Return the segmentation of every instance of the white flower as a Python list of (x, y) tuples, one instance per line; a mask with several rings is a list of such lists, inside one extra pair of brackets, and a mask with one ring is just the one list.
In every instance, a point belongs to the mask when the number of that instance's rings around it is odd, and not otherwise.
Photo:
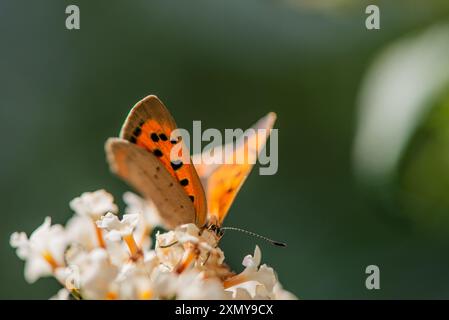
[(277, 280), (273, 269), (265, 264), (259, 267), (261, 260), (261, 253), (260, 248), (256, 245), (254, 256), (248, 255), (245, 257), (242, 264), (246, 267), (244, 271), (240, 274), (244, 277), (248, 279), (248, 281), (256, 281), (265, 286), (269, 292), (271, 292)]
[(248, 291), (248, 290), (245, 289), (240, 287), (235, 287), (225, 291), (227, 301), (228, 300), (252, 300), (252, 297)]
[[(244, 259), (242, 264), (246, 267), (244, 271), (237, 275), (227, 280), (225, 285), (230, 291), (234, 291), (238, 288), (242, 288), (248, 291), (249, 294), (254, 298), (262, 299), (262, 297), (271, 298), (273, 294), (272, 293), (274, 286), (277, 282), (273, 269), (265, 265), (265, 264), (259, 267), (261, 260), (261, 253), (260, 249), (257, 245), (253, 256), (247, 255)], [(233, 295), (238, 295), (235, 291)], [(259, 287), (260, 284), (264, 287)]]
[(68, 222), (65, 229), (60, 225), (51, 225), (51, 218), (46, 218), (44, 223), (32, 233), (29, 239), (24, 232), (11, 234), (10, 243), (16, 250), (18, 256), (25, 261), (25, 277), (30, 283), (42, 276), (53, 275), (64, 287), (51, 299), (69, 299), (71, 294), (75, 299), (297, 299), (294, 295), (283, 289), (277, 280), (274, 270), (261, 262), (261, 252), (257, 245), (253, 255), (246, 256), (243, 260), (244, 270), (239, 274), (234, 274), (224, 261), (224, 253), (218, 246), (219, 239), (215, 232), (190, 224), (182, 225), (171, 231), (156, 234), (156, 246), (152, 251), (149, 246), (152, 228), (160, 223), (157, 211), (152, 205), (136, 195), (127, 192), (124, 197), (128, 205), (126, 213), (121, 219), (113, 213), (105, 210), (117, 209), (111, 195), (102, 190), (92, 193), (85, 193), (71, 202), (71, 207), (77, 212)]
[(67, 289), (63, 288), (56, 293), (56, 294), (49, 299), (52, 300), (69, 300), (70, 298), (70, 293)]
[(98, 220), (101, 216), (107, 212), (117, 212), (118, 210), (117, 206), (114, 203), (113, 196), (104, 190), (99, 190), (94, 192), (84, 192), (81, 196), (74, 199), (70, 202), (70, 206), (78, 215), (88, 216), (94, 220), (94, 221)]
[(97, 248), (90, 252), (84, 261), (77, 268), (72, 269), (80, 274), (74, 276), (79, 276), (80, 292), (83, 298), (92, 299), (98, 299), (115, 298), (115, 294), (114, 281), (118, 273), (118, 268), (110, 263), (107, 251), (101, 248)]
[(25, 232), (15, 232), (11, 235), (10, 240), (10, 245), (14, 248), (16, 248), (16, 253), (19, 258), (23, 260), (26, 260), (30, 254), (30, 250), (31, 251), (28, 238)]
[(123, 199), (127, 206), (125, 210), (125, 214), (139, 214), (139, 222), (134, 232), (134, 236), (139, 246), (144, 250), (149, 250), (152, 244), (151, 238), (151, 234), (154, 228), (162, 225), (160, 217), (156, 207), (150, 200), (146, 200), (131, 192), (127, 192), (123, 195)]
[(120, 222), (119, 218), (115, 214), (108, 212), (106, 215), (101, 217), (96, 223), (98, 227), (107, 231), (105, 238), (112, 241), (120, 241), (124, 237), (132, 235), (133, 232), (139, 221), (139, 214), (125, 214)]
[(225, 298), (225, 294), (222, 283), (216, 278), (209, 278), (205, 279), (204, 274), (199, 272), (195, 270), (190, 270), (181, 274), (178, 279), (177, 284), (176, 299), (181, 300), (219, 300)]
[(176, 269), (179, 272), (194, 267), (198, 268), (198, 270), (206, 272), (207, 277), (214, 276), (223, 277), (230, 272), (227, 267), (222, 268), (224, 257), (222, 250), (216, 247), (217, 243), (217, 238), (208, 230), (201, 230), (194, 224), (185, 224), (178, 227), (173, 231), (162, 234), (157, 233), (156, 238), (157, 242), (156, 249), (156, 253), (162, 263), (170, 270)]
[(115, 215), (111, 213), (107, 213), (106, 215), (101, 217), (101, 219), (96, 222), (98, 228), (106, 230), (106, 234), (105, 238), (113, 243), (117, 243), (121, 240), (124, 240), (129, 250), (130, 255), (131, 259), (137, 260), (143, 257), (144, 253), (141, 247), (137, 244), (133, 235), (133, 232), (137, 225), (139, 221), (139, 214), (125, 214), (121, 220)]
[(129, 262), (123, 266), (116, 280), (119, 286), (119, 299), (130, 299), (137, 300), (135, 299), (146, 300), (157, 297), (154, 286), (154, 283), (151, 276), (153, 272), (159, 264), (159, 262), (153, 252), (153, 254), (146, 256), (144, 261), (140, 260), (137, 263)]
[(67, 223), (65, 229), (66, 229), (67, 239), (71, 244), (75, 244), (83, 248), (88, 251), (92, 250), (98, 246), (98, 240), (96, 236), (95, 226), (90, 218), (86, 216), (75, 214)]
[(108, 252), (111, 263), (119, 267), (120, 267), (125, 263), (127, 263), (130, 257), (128, 246), (127, 247), (126, 243), (114, 241), (109, 241), (107, 244), (107, 252)]
[(65, 232), (61, 225), (51, 225), (51, 218), (47, 217), (42, 225), (35, 230), (28, 239), (25, 233), (12, 233), (10, 240), (10, 245), (15, 248), (18, 256), (25, 261), (25, 279), (30, 283), (35, 282), (38, 278), (51, 275), (57, 268), (64, 266), (64, 253), (67, 243)]
[(175, 298), (179, 300), (212, 300), (225, 299), (226, 297), (221, 281), (217, 278), (210, 278), (206, 279), (204, 273), (201, 272), (195, 269), (190, 269), (178, 275), (178, 274), (171, 272), (159, 272), (154, 280), (153, 288), (160, 298), (165, 299), (171, 299)]
[(176, 266), (181, 260), (184, 253), (184, 249), (182, 245), (178, 243), (174, 231), (170, 231), (162, 234), (158, 232), (156, 235), (156, 246), (155, 250), (158, 257), (162, 264), (168, 268), (169, 270), (173, 270)]
[(123, 199), (127, 206), (125, 210), (125, 214), (142, 214), (146, 223), (153, 228), (161, 225), (161, 221), (156, 207), (153, 203), (148, 200), (146, 200), (131, 192), (127, 192), (123, 194)]
[(296, 300), (298, 299), (295, 295), (290, 292), (285, 290), (279, 282), (277, 282), (274, 287), (273, 289), (274, 297), (277, 300)]
[(181, 243), (185, 243), (188, 242), (197, 243), (201, 242), (202, 239), (200, 239), (201, 234), (199, 229), (195, 224), (191, 223), (189, 224), (185, 224), (178, 227), (174, 230), (175, 232), (175, 239)]

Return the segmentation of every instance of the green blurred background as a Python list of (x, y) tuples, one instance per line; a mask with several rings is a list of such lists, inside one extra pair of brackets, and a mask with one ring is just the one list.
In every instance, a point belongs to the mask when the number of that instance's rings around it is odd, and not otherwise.
[[(273, 176), (260, 176), (254, 171), (241, 191), (226, 220), (226, 225), (244, 228), (287, 242), (285, 250), (261, 242), (263, 261), (274, 267), (284, 287), (304, 299), (321, 298), (449, 298), (449, 227), (437, 232), (418, 225), (404, 213), (398, 214), (388, 190), (380, 190), (386, 197), (365, 190), (355, 179), (352, 164), (352, 152), (357, 116), (357, 99), (362, 79), (375, 56), (384, 47), (405, 35), (417, 33), (439, 21), (449, 21), (449, 6), (446, 1), (374, 1), (381, 8), (381, 30), (368, 32), (365, 27), (365, 8), (372, 1), (277, 1), (271, 0), (181, 1), (42, 1), (0, 0), (0, 67), (1, 157), (0, 298), (49, 298), (60, 286), (52, 279), (43, 279), (30, 286), (23, 278), (23, 265), (9, 245), (9, 234), (18, 230), (30, 233), (49, 215), (57, 223), (64, 223), (72, 215), (67, 202), (83, 192), (104, 188), (111, 192), (123, 207), (121, 196), (128, 187), (109, 172), (102, 145), (109, 136), (117, 136), (125, 116), (134, 103), (150, 93), (158, 95), (174, 115), (180, 127), (191, 128), (192, 120), (203, 120), (203, 128), (245, 128), (268, 111), (277, 111), (279, 134), (279, 172)], [(258, 240), (230, 231), (221, 243), (229, 264), (239, 272), (244, 255), (252, 253)], [(65, 6), (77, 3), (81, 12), (81, 30), (71, 31), (65, 29)], [(365, 267), (370, 264), (379, 265), (381, 273), (381, 290), (368, 291), (365, 287)], [(435, 176), (439, 177), (446, 168), (443, 164)]]

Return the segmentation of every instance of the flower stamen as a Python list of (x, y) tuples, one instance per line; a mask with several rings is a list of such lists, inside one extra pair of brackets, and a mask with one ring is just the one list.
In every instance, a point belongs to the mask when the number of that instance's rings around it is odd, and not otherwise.
[(176, 273), (180, 274), (181, 273), (189, 267), (197, 258), (199, 254), (199, 253), (198, 249), (194, 246), (190, 246), (184, 253), (181, 261), (177, 267), (176, 269)]
[(153, 296), (153, 294), (152, 290), (145, 290), (139, 293), (139, 299), (144, 300), (151, 300)]
[(115, 300), (119, 297), (118, 296), (116, 292), (114, 292), (111, 291), (107, 293), (105, 298), (107, 299), (105, 300)]
[(54, 258), (51, 253), (47, 250), (46, 250), (42, 252), (42, 256), (46, 262), (50, 265), (53, 271), (57, 268), (59, 267), (59, 265)]

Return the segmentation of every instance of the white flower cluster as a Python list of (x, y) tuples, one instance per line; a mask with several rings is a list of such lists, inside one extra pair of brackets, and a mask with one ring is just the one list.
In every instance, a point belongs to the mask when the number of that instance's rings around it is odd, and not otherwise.
[(52, 225), (49, 216), (29, 237), (23, 232), (11, 234), (10, 245), (15, 248), (18, 256), (25, 261), (25, 279), (31, 283), (44, 276), (53, 276), (64, 286), (52, 299), (257, 299), (297, 299), (294, 295), (282, 289), (273, 270), (265, 264), (261, 265), (261, 252), (257, 245), (253, 256), (249, 255), (244, 258), (243, 263), (245, 269), (237, 275), (225, 264), (223, 251), (217, 246), (218, 240), (216, 234), (206, 229), (201, 231), (195, 224), (187, 224), (165, 233), (156, 235), (156, 244), (152, 250), (151, 236), (153, 229), (160, 224), (156, 208), (138, 196), (129, 192), (124, 194), (124, 200), (127, 205), (126, 212), (121, 219), (115, 214), (118, 210), (111, 195), (103, 190), (90, 193), (85, 193), (71, 201), (70, 207), (76, 212), (65, 227), (58, 225)]

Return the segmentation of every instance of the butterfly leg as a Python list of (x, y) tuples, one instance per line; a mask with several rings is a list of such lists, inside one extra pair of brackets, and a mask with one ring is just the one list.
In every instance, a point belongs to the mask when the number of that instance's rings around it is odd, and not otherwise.
[(178, 243), (177, 239), (176, 241), (173, 242), (167, 245), (159, 245), (159, 248), (168, 248)]
[[(211, 251), (209, 251), (207, 256), (205, 260), (201, 265), (204, 266), (207, 262), (208, 261), (211, 254)], [(217, 242), (213, 249), (216, 249), (218, 246), (218, 240)]]

